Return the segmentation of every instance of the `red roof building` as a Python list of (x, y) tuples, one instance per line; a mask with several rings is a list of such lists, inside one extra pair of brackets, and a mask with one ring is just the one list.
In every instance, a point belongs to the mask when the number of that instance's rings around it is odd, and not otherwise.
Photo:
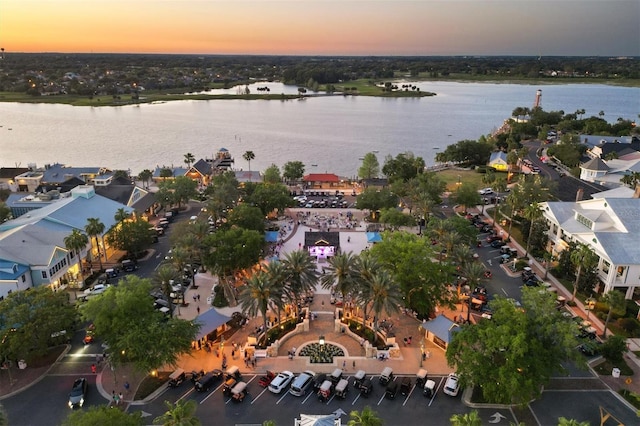
[(324, 184), (328, 184), (331, 186), (340, 182), (340, 180), (338, 176), (334, 174), (310, 174), (303, 177), (304, 182), (308, 184), (309, 187), (320, 186), (320, 187)]

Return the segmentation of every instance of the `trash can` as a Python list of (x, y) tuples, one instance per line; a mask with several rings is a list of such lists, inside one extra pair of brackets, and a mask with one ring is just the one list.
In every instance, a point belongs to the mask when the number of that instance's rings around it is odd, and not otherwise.
[(612, 371), (612, 376), (615, 378), (619, 378), (620, 376), (620, 369), (618, 368), (613, 368)]

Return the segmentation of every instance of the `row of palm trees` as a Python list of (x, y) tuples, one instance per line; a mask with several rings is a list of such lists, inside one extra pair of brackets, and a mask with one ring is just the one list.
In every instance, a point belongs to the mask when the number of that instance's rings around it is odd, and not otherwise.
[[(99, 262), (100, 270), (103, 270), (102, 257), (104, 255), (106, 260), (106, 253), (102, 253), (100, 249), (101, 245), (100, 240), (104, 248), (103, 236), (106, 228), (99, 218), (88, 218), (83, 232), (78, 229), (74, 229), (64, 240), (65, 247), (76, 254), (80, 268), (80, 276), (83, 280), (83, 273), (81, 265), (81, 253), (91, 241), (98, 254), (97, 258)], [(114, 218), (118, 224), (128, 219), (130, 215), (123, 207), (116, 211)]]

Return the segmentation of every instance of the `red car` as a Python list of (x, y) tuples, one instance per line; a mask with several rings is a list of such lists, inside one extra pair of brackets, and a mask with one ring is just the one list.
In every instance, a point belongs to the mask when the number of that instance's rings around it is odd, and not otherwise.
[(260, 377), (258, 384), (263, 387), (268, 387), (272, 381), (276, 376), (276, 374), (270, 371), (267, 371), (265, 376)]

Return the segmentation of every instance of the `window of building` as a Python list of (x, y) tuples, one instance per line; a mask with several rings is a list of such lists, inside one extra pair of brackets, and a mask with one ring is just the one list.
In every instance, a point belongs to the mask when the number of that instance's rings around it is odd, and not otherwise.
[(42, 278), (45, 279), (47, 278), (47, 271), (41, 271)]
[(626, 268), (625, 266), (619, 266), (617, 269), (617, 275), (618, 277), (622, 277), (624, 275)]
[(23, 274), (21, 277), (23, 284), (26, 280), (26, 276)]
[(590, 229), (594, 228), (593, 227), (593, 221), (587, 218), (581, 214), (580, 213), (576, 213), (576, 219), (577, 221)]
[(610, 263), (608, 261), (604, 260), (603, 261), (603, 266), (602, 268), (603, 272), (607, 273), (608, 274), (610, 267)]

